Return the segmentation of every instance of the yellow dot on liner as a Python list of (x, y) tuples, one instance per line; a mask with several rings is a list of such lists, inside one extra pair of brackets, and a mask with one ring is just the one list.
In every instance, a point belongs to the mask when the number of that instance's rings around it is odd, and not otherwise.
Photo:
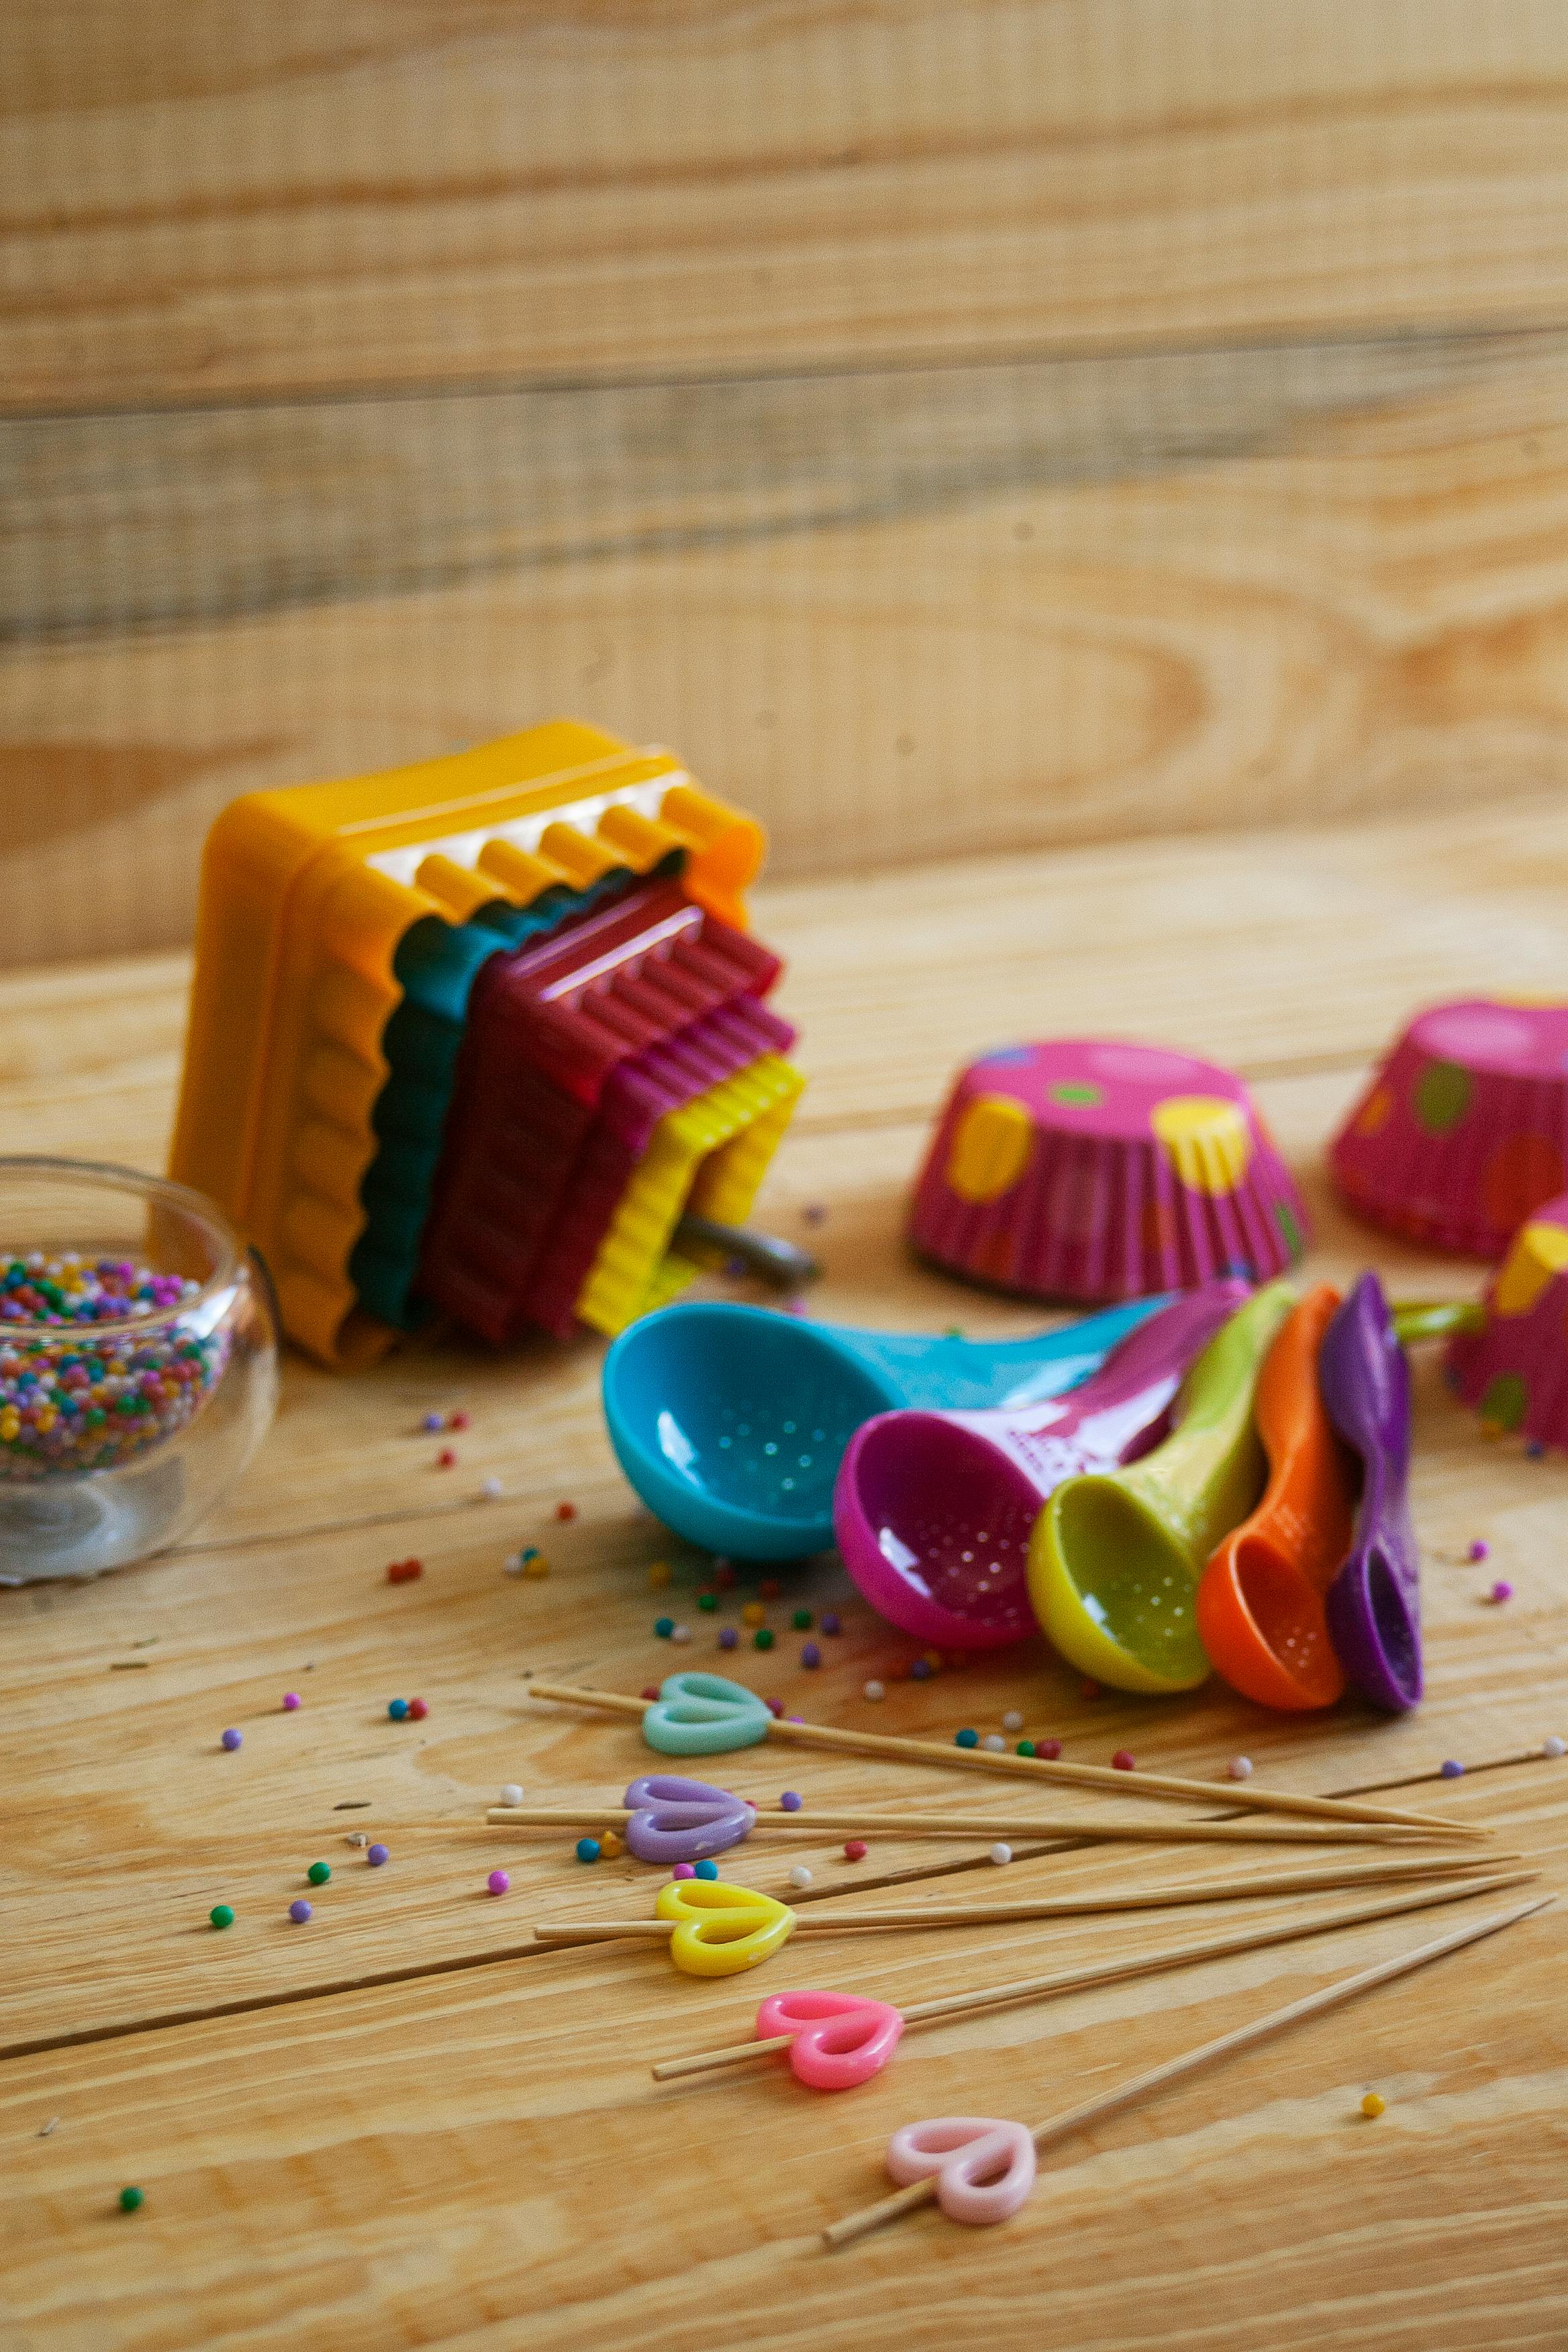
[(1235, 1192), (1251, 1161), (1254, 1146), (1242, 1107), (1224, 1097), (1171, 1096), (1155, 1104), (1150, 1114), (1150, 1126), (1181, 1182), (1189, 1189), (1216, 1198)]
[(650, 1565), (647, 1573), (647, 1582), (650, 1589), (658, 1590), (668, 1586), (671, 1580), (671, 1570), (668, 1563), (660, 1559)]
[(1375, 2092), (1369, 2092), (1364, 2095), (1361, 2105), (1361, 2112), (1366, 2118), (1374, 2119), (1385, 2113), (1385, 2101)]
[(1027, 1109), (1014, 1098), (992, 1094), (978, 1097), (965, 1108), (952, 1135), (944, 1172), (948, 1184), (963, 1200), (977, 1206), (996, 1199), (1012, 1188), (1025, 1171), (1033, 1145), (1034, 1125)]

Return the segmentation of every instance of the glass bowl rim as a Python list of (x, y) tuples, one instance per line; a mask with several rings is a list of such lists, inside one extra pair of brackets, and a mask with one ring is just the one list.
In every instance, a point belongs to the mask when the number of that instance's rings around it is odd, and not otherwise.
[[(236, 1284), (245, 1255), (241, 1242), (221, 1210), (207, 1196), (172, 1179), (152, 1175), (114, 1163), (45, 1154), (0, 1154), (0, 1188), (8, 1176), (24, 1174), (52, 1178), (87, 1189), (129, 1191), (177, 1210), (205, 1229), (216, 1244), (216, 1263), (196, 1296), (142, 1317), (84, 1323), (28, 1324), (0, 1321), (0, 1345), (27, 1343), (53, 1348), (127, 1334), (146, 1335), (183, 1321)], [(0, 1243), (0, 1249), (15, 1250), (15, 1244)]]

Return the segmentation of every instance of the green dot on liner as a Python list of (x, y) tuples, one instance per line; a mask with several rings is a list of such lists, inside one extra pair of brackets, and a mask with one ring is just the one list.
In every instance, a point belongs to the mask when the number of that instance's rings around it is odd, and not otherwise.
[(1304, 1251), (1304, 1239), (1299, 1222), (1288, 1203), (1281, 1202), (1276, 1204), (1275, 1215), (1282, 1238), (1292, 1259), (1300, 1257)]
[(1048, 1089), (1049, 1099), (1061, 1105), (1092, 1107), (1096, 1106), (1102, 1100), (1102, 1088), (1090, 1082), (1060, 1081)]
[(233, 1924), (236, 1916), (234, 1909), (226, 1904), (218, 1904), (213, 1907), (209, 1914), (210, 1923), (215, 1929), (226, 1929)]
[(1425, 1131), (1434, 1134), (1447, 1134), (1461, 1121), (1469, 1107), (1473, 1087), (1469, 1074), (1459, 1065), (1436, 1060), (1426, 1066), (1413, 1091), (1412, 1107), (1416, 1121)]
[(318, 1885), (324, 1884), (331, 1879), (331, 1866), (323, 1862), (317, 1862), (309, 1866), (307, 1876), (310, 1883)]
[(1517, 1430), (1523, 1421), (1528, 1403), (1528, 1393), (1521, 1375), (1511, 1371), (1499, 1374), (1489, 1384), (1480, 1401), (1479, 1414), (1482, 1421), (1510, 1432)]

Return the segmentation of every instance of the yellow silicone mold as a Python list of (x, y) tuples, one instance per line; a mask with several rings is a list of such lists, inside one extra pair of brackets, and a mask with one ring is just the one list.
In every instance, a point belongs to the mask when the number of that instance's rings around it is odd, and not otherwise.
[(363, 1223), (360, 1183), (376, 1148), (371, 1116), (387, 1074), (380, 1038), (400, 995), (392, 961), (410, 925), (430, 916), (456, 924), (497, 900), (524, 907), (552, 886), (582, 889), (616, 866), (642, 874), (679, 852), (686, 892), (728, 922), (745, 927), (742, 892), (759, 868), (765, 843), (758, 824), (702, 792), (670, 751), (629, 746), (598, 728), (562, 719), (443, 760), (338, 782), (250, 794), (232, 803), (216, 820), (205, 848), (190, 1024), (170, 1172), (214, 1197), (268, 1261), (289, 1335), (329, 1365), (367, 1361), (395, 1336), (357, 1307), (347, 1263)]
[(574, 1307), (580, 1320), (612, 1337), (640, 1315), (669, 1301), (697, 1276), (700, 1265), (669, 1247), (678, 1221), (688, 1211), (731, 1224), (744, 1221), (805, 1084), (801, 1074), (777, 1055), (766, 1055), (660, 1120), (626, 1189)]

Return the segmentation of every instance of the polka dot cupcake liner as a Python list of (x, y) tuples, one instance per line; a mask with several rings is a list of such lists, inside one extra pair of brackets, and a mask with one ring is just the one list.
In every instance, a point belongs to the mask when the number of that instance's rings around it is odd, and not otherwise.
[(910, 1228), (915, 1246), (934, 1262), (978, 1282), (1037, 1298), (1107, 1302), (1237, 1276), (1258, 1282), (1279, 1274), (1302, 1254), (1308, 1219), (1298, 1191), (1244, 1084), (1218, 1066), (1174, 1052), (1123, 1043), (1068, 1040), (1025, 1045), (984, 1056), (963, 1072), (945, 1108), (917, 1188)]
[(1330, 1163), (1338, 1190), (1352, 1210), (1371, 1223), (1423, 1244), (1499, 1261), (1522, 1222), (1568, 1186), (1568, 1005), (1512, 1003), (1476, 997), (1447, 1003), (1418, 1014), (1400, 1036), (1331, 1146)]
[(1568, 1450), (1568, 1192), (1540, 1206), (1515, 1234), (1502, 1268), (1486, 1295), (1487, 1322), (1482, 1332), (1458, 1335), (1449, 1344), (1446, 1361), (1451, 1384), (1490, 1431), (1521, 1435), (1526, 1444)]

